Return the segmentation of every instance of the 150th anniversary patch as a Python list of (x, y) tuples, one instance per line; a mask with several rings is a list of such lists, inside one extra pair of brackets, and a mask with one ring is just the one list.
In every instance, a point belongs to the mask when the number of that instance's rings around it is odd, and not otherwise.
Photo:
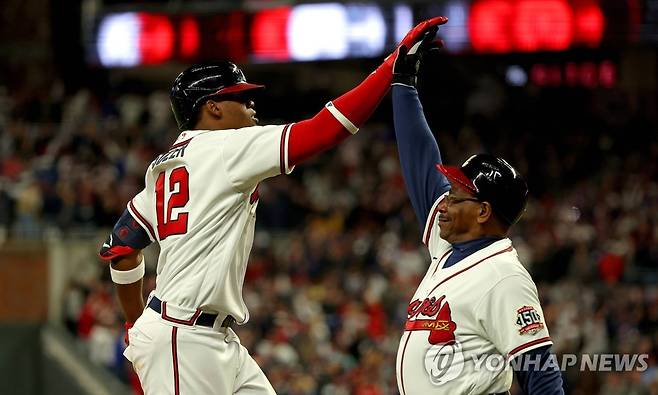
[(533, 335), (543, 328), (544, 325), (541, 321), (541, 317), (534, 307), (530, 306), (523, 306), (517, 310), (517, 316), (516, 323), (520, 328), (518, 333), (522, 335), (527, 334)]

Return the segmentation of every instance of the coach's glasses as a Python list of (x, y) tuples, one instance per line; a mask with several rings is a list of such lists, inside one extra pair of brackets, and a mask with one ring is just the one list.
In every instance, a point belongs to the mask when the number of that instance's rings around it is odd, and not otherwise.
[(480, 199), (467, 197), (462, 198), (454, 196), (449, 193), (446, 197), (445, 200), (446, 206), (449, 206), (461, 203), (465, 201), (482, 202)]

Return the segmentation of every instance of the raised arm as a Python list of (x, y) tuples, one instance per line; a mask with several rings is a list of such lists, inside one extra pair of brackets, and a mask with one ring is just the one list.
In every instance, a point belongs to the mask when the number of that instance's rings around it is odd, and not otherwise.
[(323, 151), (336, 145), (349, 136), (357, 132), (359, 127), (369, 118), (388, 91), (393, 77), (393, 70), (400, 48), (409, 48), (421, 40), (429, 29), (447, 22), (447, 17), (436, 17), (420, 23), (409, 32), (394, 51), (387, 57), (383, 63), (360, 84), (350, 91), (330, 102), (317, 114), (313, 118), (296, 123), (291, 127), (288, 146), (289, 165), (293, 166)]
[(449, 189), (450, 185), (447, 179), (441, 173), (436, 171), (435, 165), (442, 162), (439, 147), (425, 118), (415, 85), (418, 66), (420, 59), (418, 52), (428, 49), (437, 30), (433, 30), (427, 33), (422, 42), (410, 49), (408, 54), (403, 48), (400, 54), (400, 58), (396, 63), (392, 92), (394, 125), (402, 171), (408, 193), (422, 232), (425, 226), (430, 209), (436, 200)]

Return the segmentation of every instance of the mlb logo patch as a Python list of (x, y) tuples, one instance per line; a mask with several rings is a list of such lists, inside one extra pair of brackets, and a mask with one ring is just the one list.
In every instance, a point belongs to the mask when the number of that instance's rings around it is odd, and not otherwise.
[(519, 333), (522, 335), (527, 334), (534, 335), (545, 326), (541, 321), (541, 317), (534, 307), (530, 306), (523, 306), (517, 310), (517, 315), (516, 324), (520, 326)]

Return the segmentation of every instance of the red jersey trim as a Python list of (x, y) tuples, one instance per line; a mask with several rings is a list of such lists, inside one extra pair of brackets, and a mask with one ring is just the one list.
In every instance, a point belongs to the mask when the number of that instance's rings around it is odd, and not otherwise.
[(445, 197), (446, 196), (442, 196), (436, 201), (431, 211), (432, 213), (426, 226), (423, 239), (423, 244), (429, 247), (429, 242), (436, 217), (438, 210), (439, 206)]
[(287, 160), (288, 143), (287, 145), (288, 139), (288, 135), (291, 125), (292, 124), (287, 124), (284, 128), (281, 135), (280, 150), (280, 174), (287, 174), (286, 170), (287, 170)]
[(177, 327), (172, 327), (172, 336), (171, 340), (172, 348), (173, 371), (174, 381), (174, 395), (180, 395), (179, 373), (177, 353)]
[(437, 263), (437, 264), (432, 274), (432, 276), (435, 274), (439, 267), (441, 262), (446, 256), (452, 252), (452, 248), (451, 248), (441, 257)]
[(190, 144), (189, 143), (194, 137), (191, 138), (183, 141), (182, 141), (173, 145), (169, 148), (169, 150), (180, 147), (184, 145)]
[(162, 302), (162, 307), (161, 305), (162, 311), (161, 316), (164, 320), (175, 323), (184, 325), (193, 326), (197, 319), (201, 313), (201, 310), (197, 309), (193, 315), (189, 320), (185, 320), (174, 318), (170, 316), (168, 316), (166, 312), (166, 308), (167, 302)]
[(132, 200), (131, 200), (128, 205), (130, 212), (134, 214), (137, 218), (138, 222), (142, 227), (146, 229), (152, 241), (156, 241), (155, 233), (151, 224), (147, 221), (145, 217), (139, 213), (139, 212), (135, 207)]
[(428, 294), (432, 294), (439, 286), (458, 275), (476, 266), (486, 260), (495, 256), (503, 253), (512, 251), (513, 247), (511, 245), (504, 249), (490, 255), (461, 270), (449, 276), (437, 284)]
[(411, 336), (411, 333), (409, 333), (406, 340), (404, 345), (400, 362), (400, 377), (401, 395), (405, 395), (406, 392), (404, 386), (404, 370), (403, 372), (404, 364), (404, 357), (405, 355), (408, 342)]
[(526, 349), (543, 343), (552, 344), (552, 340), (548, 337), (544, 337), (544, 338), (537, 339), (524, 344), (515, 348), (507, 354), (508, 358), (509, 359), (513, 358), (516, 354)]

